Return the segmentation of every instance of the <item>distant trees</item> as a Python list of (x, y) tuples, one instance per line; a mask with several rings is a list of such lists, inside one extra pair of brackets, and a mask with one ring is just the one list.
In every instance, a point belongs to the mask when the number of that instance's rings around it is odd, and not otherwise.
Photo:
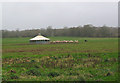
[(45, 29), (41, 28), (43, 29), (39, 29), (25, 30), (20, 31), (18, 30), (14, 31), (2, 30), (2, 36), (3, 38), (7, 38), (8, 36), (8, 38), (17, 37), (33, 37), (37, 35), (39, 34), (37, 33), (40, 33), (45, 36), (49, 37), (58, 36), (64, 36), (79, 37), (118, 37), (118, 28), (114, 28), (106, 26), (105, 25), (101, 27), (96, 27), (92, 25), (88, 24), (89, 25), (85, 25), (82, 27), (83, 26), (73, 27), (66, 27), (59, 29), (53, 29), (52, 26), (49, 26)]
[(46, 35), (50, 36), (54, 36), (54, 29), (53, 31), (52, 26), (48, 26), (46, 30)]

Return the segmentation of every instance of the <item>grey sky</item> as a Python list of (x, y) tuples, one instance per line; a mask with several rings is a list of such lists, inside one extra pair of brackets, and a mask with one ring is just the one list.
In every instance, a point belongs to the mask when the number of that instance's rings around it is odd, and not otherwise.
[(117, 1), (116, 3), (114, 2), (37, 2), (29, 2), (17, 3), (13, 2), (15, 3), (4, 3), (2, 6), (2, 17), (3, 17), (2, 21), (3, 29), (14, 30), (18, 28), (21, 30), (26, 29), (30, 29), (45, 28), (50, 25), (51, 26), (54, 28), (61, 28), (65, 26), (69, 26), (68, 27), (72, 26), (76, 26), (88, 24), (92, 24), (96, 26), (101, 26), (105, 24), (105, 25), (110, 26), (116, 26), (118, 25), (117, 21), (118, 17), (118, 10)]

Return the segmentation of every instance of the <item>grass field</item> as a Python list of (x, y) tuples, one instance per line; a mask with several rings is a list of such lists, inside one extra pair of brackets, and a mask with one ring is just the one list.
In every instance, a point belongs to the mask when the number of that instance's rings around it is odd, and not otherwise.
[[(65, 44), (50, 44), (42, 45), (38, 44), (30, 45), (29, 43), (29, 39), (31, 38), (3, 38), (2, 43), (2, 67), (3, 81), (37, 81), (86, 81), (113, 81), (117, 80), (118, 74), (118, 39), (116, 38), (89, 38), (69, 37), (52, 37), (51, 40), (79, 40), (79, 43)], [(84, 42), (85, 39), (89, 40), (87, 41), (89, 42)]]

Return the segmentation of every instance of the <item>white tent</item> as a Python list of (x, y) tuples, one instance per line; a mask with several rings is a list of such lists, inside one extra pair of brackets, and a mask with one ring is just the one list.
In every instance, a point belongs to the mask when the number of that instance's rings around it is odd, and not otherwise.
[(41, 44), (46, 43), (47, 43), (51, 40), (50, 39), (43, 36), (39, 34), (39, 35), (35, 37), (30, 39), (30, 42), (33, 43), (43, 43)]
[(50, 39), (40, 35), (39, 35), (35, 37), (30, 39), (31, 40), (50, 40)]

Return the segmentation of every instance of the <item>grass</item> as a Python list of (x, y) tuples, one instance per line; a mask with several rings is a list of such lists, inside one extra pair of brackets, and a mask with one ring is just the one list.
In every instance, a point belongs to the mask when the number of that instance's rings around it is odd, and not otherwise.
[[(3, 53), (2, 58), (3, 60), (2, 65), (3, 81), (37, 81), (35, 80), (44, 81), (113, 81), (117, 80), (118, 76), (118, 69), (117, 71), (118, 65), (118, 39), (116, 38), (89, 38), (69, 37), (52, 37), (51, 40), (79, 40), (78, 44), (73, 43), (71, 44), (50, 44), (42, 45), (38, 44), (30, 45), (29, 43), (29, 39), (31, 38), (3, 38), (2, 43), (2, 47)], [(89, 42), (84, 42), (85, 38)]]

